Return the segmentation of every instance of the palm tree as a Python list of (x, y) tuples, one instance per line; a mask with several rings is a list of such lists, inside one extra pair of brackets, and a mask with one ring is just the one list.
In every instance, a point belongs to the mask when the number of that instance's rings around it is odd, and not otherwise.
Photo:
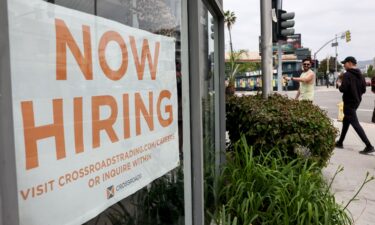
[(224, 22), (225, 22), (229, 32), (230, 43), (231, 55), (233, 52), (232, 40), (231, 35), (231, 29), (235, 22), (236, 22), (237, 16), (236, 18), (235, 13), (228, 10), (224, 12)]

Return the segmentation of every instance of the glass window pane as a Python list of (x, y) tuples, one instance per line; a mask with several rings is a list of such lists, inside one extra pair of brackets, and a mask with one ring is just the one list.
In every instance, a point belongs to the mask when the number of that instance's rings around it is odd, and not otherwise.
[[(54, 3), (58, 5), (73, 9), (84, 12), (88, 13), (93, 14), (95, 13), (94, 0), (54, 0)], [(53, 1), (48, 1), (51, 2)]]
[(201, 79), (202, 87), (202, 101), (203, 139), (204, 163), (204, 191), (205, 213), (205, 225), (211, 225), (212, 215), (214, 214), (216, 201), (214, 192), (215, 188), (215, 180), (218, 174), (215, 174), (216, 168), (215, 160), (216, 154), (215, 136), (216, 136), (215, 132), (217, 124), (215, 113), (216, 91), (215, 80), (217, 76), (214, 69), (216, 53), (215, 48), (215, 40), (214, 33), (216, 20), (215, 19), (207, 8), (203, 7), (201, 18), (203, 30), (204, 51), (203, 56), (204, 63), (203, 64), (204, 75)]
[(181, 73), (181, 67), (184, 62), (181, 62), (181, 0), (74, 0), (43, 0), (45, 1), (76, 10), (95, 15), (137, 28), (157, 34), (175, 38), (175, 54), (176, 76), (178, 100), (178, 122), (179, 138), (180, 166), (156, 180), (127, 198), (114, 205), (86, 224), (122, 224), (135, 225), (139, 224), (146, 225), (181, 225), (185, 224), (184, 217), (184, 182), (182, 145), (183, 141), (182, 136), (182, 104), (181, 77), (189, 75)]

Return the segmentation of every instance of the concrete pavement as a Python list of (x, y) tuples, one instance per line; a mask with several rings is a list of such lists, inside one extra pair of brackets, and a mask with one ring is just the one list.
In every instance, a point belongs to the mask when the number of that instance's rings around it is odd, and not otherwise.
[[(335, 194), (336, 202), (341, 203), (344, 205), (352, 198), (360, 187), (364, 180), (367, 172), (369, 172), (371, 176), (375, 176), (375, 155), (374, 153), (367, 155), (359, 154), (359, 151), (363, 150), (365, 146), (352, 127), (350, 127), (344, 142), (344, 149), (340, 149), (336, 148), (333, 155), (330, 160), (329, 164), (323, 171), (325, 178), (330, 181), (338, 167), (340, 165), (344, 167), (344, 171), (340, 173), (336, 177), (330, 190)], [(375, 180), (374, 180), (364, 186), (364, 187), (357, 197), (358, 200), (351, 203), (348, 208), (352, 215), (356, 225), (375, 225)], [(361, 123), (361, 124), (372, 144), (375, 145), (375, 123)], [(342, 123), (334, 120), (334, 125), (341, 130)]]

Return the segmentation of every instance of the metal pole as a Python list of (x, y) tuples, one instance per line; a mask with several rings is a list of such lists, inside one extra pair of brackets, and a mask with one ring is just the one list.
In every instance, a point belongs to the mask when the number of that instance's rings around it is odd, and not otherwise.
[(282, 52), (281, 45), (282, 47), (281, 41), (278, 41), (278, 67), (277, 72), (278, 88), (278, 92), (281, 92), (282, 90)]
[(315, 52), (314, 55), (314, 61), (315, 59), (314, 64), (314, 70), (315, 74), (317, 74), (317, 70), (316, 63), (317, 65), (316, 61), (317, 59), (316, 58), (317, 52)]
[(97, 16), (98, 15), (97, 12), (97, 0), (95, 0), (94, 3), (94, 15)]
[(336, 56), (335, 61), (335, 76), (337, 73), (337, 59), (338, 55), (337, 48), (338, 44), (337, 39), (337, 33), (335, 36), (336, 39), (335, 40), (336, 44), (335, 45), (335, 58)]
[[(316, 56), (318, 52), (322, 50), (323, 48), (334, 40), (335, 40), (337, 44), (337, 34), (334, 36), (336, 37), (328, 41), (322, 46), (314, 53), (314, 60), (316, 60)], [(344, 35), (342, 34), (346, 32), (342, 32), (338, 34), (340, 34), (340, 36)], [(316, 66), (314, 65), (315, 73), (316, 71)], [(336, 52), (337, 50), (337, 45), (336, 47)], [(336, 58), (337, 56), (337, 51), (336, 53)]]
[[(139, 28), (138, 18), (136, 13), (134, 12), (133, 11), (132, 20), (132, 26), (136, 28)], [(132, 5), (135, 9), (137, 7), (137, 3), (136, 0), (134, 0), (132, 1)]]
[[(278, 65), (277, 74), (277, 78), (278, 84), (277, 82), (278, 92), (280, 92), (282, 91), (282, 56), (281, 41), (278, 41)], [(277, 9), (282, 9), (282, 0), (278, 0)]]
[(271, 81), (273, 73), (272, 58), (272, 7), (271, 0), (260, 0), (261, 12), (261, 44), (262, 60), (261, 58), (262, 64), (262, 94), (263, 98), (267, 98), (270, 94), (272, 89), (272, 83)]

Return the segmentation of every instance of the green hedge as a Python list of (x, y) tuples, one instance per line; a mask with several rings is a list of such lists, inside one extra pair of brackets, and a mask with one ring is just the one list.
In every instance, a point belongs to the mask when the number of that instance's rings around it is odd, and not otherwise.
[[(288, 156), (295, 156), (297, 152), (302, 154), (311, 156), (310, 158), (314, 159), (321, 165), (325, 165), (329, 159), (334, 148), (335, 140), (338, 131), (327, 116), (325, 111), (314, 105), (309, 101), (304, 101), (292, 100), (278, 94), (270, 95), (267, 100), (263, 99), (261, 95), (238, 97), (236, 96), (228, 97), (226, 104), (226, 125), (229, 135), (231, 144), (237, 142), (241, 137), (241, 135), (245, 135), (248, 144), (252, 146), (259, 151), (268, 151), (273, 148), (282, 149)], [(259, 152), (254, 153), (259, 155)]]

